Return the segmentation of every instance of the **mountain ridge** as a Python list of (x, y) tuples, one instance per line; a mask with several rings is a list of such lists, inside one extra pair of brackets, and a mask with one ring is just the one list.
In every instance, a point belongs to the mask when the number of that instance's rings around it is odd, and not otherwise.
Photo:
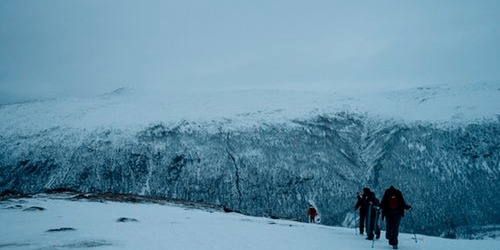
[[(284, 123), (294, 119), (341, 112), (358, 113), (377, 119), (398, 120), (405, 123), (421, 122), (451, 125), (464, 124), (484, 120), (498, 119), (500, 112), (500, 84), (484, 84), (450, 86), (443, 85), (415, 88), (410, 90), (350, 95), (339, 93), (319, 93), (281, 90), (252, 90), (201, 92), (187, 92), (183, 93), (163, 91), (151, 92), (126, 88), (120, 88), (112, 93), (90, 98), (64, 98), (5, 105), (0, 107), (0, 115), (7, 120), (0, 125), (5, 135), (14, 130), (4, 128), (24, 124), (33, 128), (40, 127), (53, 127), (67, 122), (67, 127), (91, 129), (101, 126), (126, 127), (144, 127), (156, 122), (175, 123), (182, 120), (205, 124), (230, 121), (237, 128), (259, 125), (263, 123)], [(55, 125), (49, 121), (56, 121)]]
[[(254, 100), (255, 95), (241, 96), (214, 95), (201, 98), (197, 96), (174, 96), (164, 103), (161, 95), (150, 99), (133, 100), (138, 94), (128, 91), (116, 95), (86, 99), (72, 99), (0, 107), (0, 113), (5, 119), (0, 126), (0, 192), (10, 191), (30, 194), (63, 188), (81, 192), (130, 194), (205, 202), (226, 207), (246, 214), (294, 218), (300, 217), (311, 199), (315, 202), (322, 215), (322, 222), (328, 225), (338, 225), (353, 215), (351, 210), (355, 192), (365, 186), (372, 188), (379, 198), (388, 186), (393, 185), (401, 189), (415, 210), (417, 226), (409, 224), (408, 220), (402, 224), (402, 231), (416, 230), (430, 235), (452, 235), (455, 230), (500, 223), (500, 216), (495, 210), (500, 205), (495, 197), (500, 175), (500, 120), (494, 111), (500, 108), (491, 103), (488, 115), (472, 121), (466, 119), (459, 123), (449, 121), (444, 126), (434, 120), (408, 120), (388, 116), (382, 117), (362, 109), (349, 111), (349, 98), (330, 99), (331, 95), (311, 95), (306, 99), (292, 99), (298, 93), (278, 96), (273, 92)], [(167, 111), (184, 106), (178, 100), (198, 101), (186, 104), (187, 115), (183, 116), (181, 110), (172, 115)], [(479, 92), (487, 95), (497, 95), (488, 88)], [(343, 100), (342, 105), (333, 105), (335, 100)], [(462, 206), (456, 206), (456, 200), (462, 201)], [(157, 108), (147, 114), (148, 108)]]

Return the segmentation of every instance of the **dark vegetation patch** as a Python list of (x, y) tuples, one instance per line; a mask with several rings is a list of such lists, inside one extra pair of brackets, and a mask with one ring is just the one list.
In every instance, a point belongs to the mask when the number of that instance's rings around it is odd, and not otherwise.
[(162, 197), (152, 197), (144, 196), (129, 194), (105, 193), (75, 193), (70, 199), (78, 200), (83, 199), (91, 201), (99, 202), (110, 201), (118, 202), (135, 203), (142, 203), (165, 204), (175, 204), (193, 208), (221, 211), (225, 211), (223, 206), (202, 202), (197, 202), (178, 199), (174, 199)]
[(79, 193), (75, 190), (70, 188), (60, 187), (58, 188), (56, 188), (45, 191), (45, 193), (49, 194), (53, 194), (70, 193)]
[(0, 201), (3, 201), (11, 199), (26, 198), (31, 196), (24, 194), (15, 190), (4, 190), (4, 191), (0, 193)]

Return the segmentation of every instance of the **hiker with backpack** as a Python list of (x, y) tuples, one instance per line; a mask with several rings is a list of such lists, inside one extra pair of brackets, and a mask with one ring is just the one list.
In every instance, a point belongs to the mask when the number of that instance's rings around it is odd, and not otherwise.
[(365, 191), (366, 201), (368, 202), (369, 208), (368, 206), (367, 217), (366, 229), (367, 235), (367, 240), (373, 240), (374, 236), (376, 236), (376, 239), (379, 239), (381, 234), (379, 224), (378, 226), (379, 210), (379, 206), (380, 204), (378, 199), (376, 198), (375, 193), (372, 192), (368, 189), (369, 190)]
[(307, 212), (309, 220), (309, 223), (315, 223), (315, 218), (317, 214), (317, 213), (316, 209), (311, 205), (313, 204), (309, 204), (308, 212)]
[(392, 186), (386, 190), (382, 199), (380, 206), (382, 210), (382, 219), (383, 221), (385, 216), (386, 220), (386, 237), (389, 241), (389, 244), (393, 246), (393, 249), (397, 249), (398, 241), (399, 227), (402, 217), (404, 217), (404, 210), (411, 209), (411, 206), (407, 205), (405, 201), (401, 192)]
[(370, 190), (367, 188), (362, 188), (364, 189), (360, 192), (356, 193), (357, 198), (357, 202), (353, 208), (355, 212), (358, 208), (360, 209), (359, 216), (359, 231), (360, 235), (363, 235), (365, 226), (366, 216), (368, 212), (369, 203), (367, 201), (365, 190)]

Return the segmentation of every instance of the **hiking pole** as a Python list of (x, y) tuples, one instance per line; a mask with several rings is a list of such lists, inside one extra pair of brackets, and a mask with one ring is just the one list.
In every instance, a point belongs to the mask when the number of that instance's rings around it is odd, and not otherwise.
[(371, 248), (374, 248), (375, 236), (372, 238), (372, 243)]
[[(379, 209), (377, 208), (375, 208), (375, 213), (374, 232), (376, 235), (378, 225), (379, 211)], [(374, 234), (374, 237), (372, 239), (372, 244), (371, 248), (374, 248), (375, 236)]]
[(361, 210), (360, 208), (359, 217), (357, 214), (357, 210), (356, 206), (358, 205), (359, 199), (359, 192), (356, 192), (356, 195), (358, 199), (358, 201), (354, 207), (354, 228), (356, 237), (358, 235), (357, 231), (359, 227), (360, 220), (361, 214)]
[(358, 231), (360, 227), (361, 219), (361, 209), (359, 212), (355, 213), (355, 217), (354, 222), (355, 220), (355, 226), (354, 231), (355, 229), (355, 235), (359, 235)]
[(366, 232), (368, 237), (369, 237), (371, 232), (372, 232), (371, 223), (371, 217), (372, 205), (369, 205), (368, 214), (368, 220), (366, 222), (366, 230), (367, 228)]
[(415, 225), (414, 216), (412, 208), (411, 207), (409, 211), (411, 214), (411, 220), (413, 231), (415, 242), (416, 243), (417, 243), (417, 239)]

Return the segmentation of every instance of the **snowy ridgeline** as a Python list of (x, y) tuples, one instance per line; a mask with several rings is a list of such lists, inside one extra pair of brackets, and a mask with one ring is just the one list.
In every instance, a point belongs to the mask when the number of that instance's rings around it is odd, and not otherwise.
[(323, 224), (353, 226), (351, 209), (355, 202), (354, 194), (364, 186), (372, 188), (380, 198), (387, 187), (393, 185), (402, 190), (407, 201), (415, 209), (402, 224), (402, 231), (411, 232), (414, 224), (418, 233), (451, 236), (468, 236), (468, 231), (479, 225), (500, 224), (499, 201), (496, 196), (500, 186), (500, 123), (496, 122), (469, 125), (457, 128), (439, 129), (431, 126), (368, 122), (363, 117), (345, 114), (329, 117), (319, 116), (309, 120), (295, 120), (293, 125), (268, 125), (235, 131), (222, 129), (216, 133), (205, 132), (194, 124), (182, 123), (172, 127), (158, 123), (129, 137), (125, 131), (111, 129), (93, 131), (82, 137), (83, 131), (69, 132), (56, 129), (24, 138), (2, 139), (1, 151), (0, 192), (8, 190), (26, 193), (35, 193), (58, 188), (66, 188), (84, 192), (103, 192), (126, 193), (174, 198), (218, 204), (249, 215), (279, 217), (303, 221), (309, 200), (313, 200), (318, 207)]
[[(217, 204), (250, 215), (274, 217), (305, 221), (308, 201), (313, 201), (318, 208), (323, 224), (353, 226), (355, 193), (365, 186), (370, 187), (380, 199), (383, 191), (391, 185), (401, 189), (407, 201), (414, 209), (402, 222), (402, 232), (413, 232), (450, 237), (471, 237), (485, 226), (500, 224), (499, 201), (496, 196), (500, 186), (500, 122), (495, 118), (444, 126), (436, 123), (381, 118), (386, 110), (376, 115), (369, 115), (346, 104), (351, 99), (333, 98), (331, 104), (329, 96), (311, 96), (308, 102), (294, 94), (268, 95), (258, 92), (256, 96), (230, 96), (233, 100), (227, 103), (217, 96), (213, 98), (192, 98), (187, 102), (181, 97), (168, 96), (166, 104), (159, 99), (139, 103), (133, 94), (124, 90), (93, 100), (71, 100), (38, 102), (0, 106), (0, 114), (4, 119), (0, 125), (0, 193), (11, 191), (31, 194), (61, 188), (84, 192), (112, 192), (164, 197)], [(426, 114), (426, 110), (437, 116), (447, 110), (435, 100), (445, 100), (450, 109), (445, 120), (459, 117), (470, 118), (479, 111), (488, 111), (488, 119), (498, 114), (499, 87), (493, 84), (493, 90), (487, 88), (481, 102), (471, 89), (451, 94), (466, 93), (464, 101), (450, 105), (450, 98), (432, 88), (423, 88), (409, 94), (394, 93), (388, 98), (405, 105), (398, 106), (409, 116)], [(333, 106), (345, 108), (347, 112), (336, 110)], [(411, 103), (418, 104), (414, 115)]]

